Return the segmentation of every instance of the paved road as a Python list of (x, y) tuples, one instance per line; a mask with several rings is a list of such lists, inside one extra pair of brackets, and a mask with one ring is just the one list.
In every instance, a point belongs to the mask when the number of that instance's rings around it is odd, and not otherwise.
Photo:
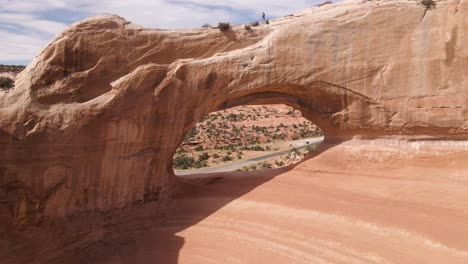
[(251, 165), (277, 156), (280, 156), (289, 152), (291, 148), (295, 147), (298, 150), (306, 148), (306, 146), (311, 145), (318, 145), (324, 140), (323, 136), (318, 138), (309, 138), (286, 142), (292, 146), (286, 150), (282, 150), (271, 153), (253, 158), (239, 161), (226, 164), (214, 167), (190, 170), (183, 170), (181, 171), (175, 170), (175, 175), (185, 175), (205, 173), (222, 172), (230, 171), (234, 171), (243, 167)]

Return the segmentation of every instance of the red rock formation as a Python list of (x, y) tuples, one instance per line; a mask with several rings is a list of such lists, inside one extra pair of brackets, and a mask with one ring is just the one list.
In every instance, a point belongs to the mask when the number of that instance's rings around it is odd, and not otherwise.
[(329, 141), (336, 139), (390, 137), (446, 139), (463, 139), (468, 137), (468, 73), (468, 61), (466, 29), (468, 25), (468, 0), (437, 2), (436, 8), (428, 10), (413, 1), (354, 1), (312, 9), (296, 15), (276, 20), (248, 31), (239, 25), (224, 33), (216, 29), (179, 30), (175, 31), (144, 29), (117, 16), (107, 15), (99, 16), (74, 24), (54, 39), (19, 76), (14, 89), (7, 93), (0, 91), (0, 196), (9, 214), (19, 218), (37, 219), (43, 216), (63, 216), (90, 210), (105, 210), (124, 207), (132, 203), (164, 199), (171, 193), (174, 180), (171, 161), (174, 152), (188, 130), (209, 112), (245, 104), (283, 103), (301, 110), (305, 117), (321, 127)]

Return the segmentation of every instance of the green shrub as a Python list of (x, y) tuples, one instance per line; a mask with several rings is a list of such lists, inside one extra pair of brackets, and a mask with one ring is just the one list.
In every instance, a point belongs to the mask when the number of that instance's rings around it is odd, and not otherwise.
[(203, 151), (204, 150), (203, 146), (199, 145), (194, 149), (197, 151)]
[(198, 160), (194, 162), (193, 166), (194, 168), (198, 168), (207, 167), (207, 163), (206, 159), (205, 161), (203, 161)]
[(231, 28), (231, 27), (230, 23), (228, 23), (220, 22), (218, 25), (219, 30), (223, 32), (226, 31), (230, 30)]
[(298, 148), (293, 147), (290, 151), (290, 153), (294, 153), (299, 154), (301, 153), (296, 149)]
[(187, 133), (184, 140), (185, 142), (189, 141), (197, 134), (197, 130), (195, 126), (194, 128), (193, 128), (187, 132)]
[(232, 159), (233, 158), (227, 155), (223, 157), (222, 160), (224, 162), (231, 161)]
[(4, 90), (8, 90), (12, 88), (14, 86), (14, 82), (11, 78), (7, 77), (0, 77), (0, 89)]
[(181, 148), (180, 148), (175, 152), (178, 154), (188, 153), (187, 152), (185, 149)]
[(188, 169), (192, 167), (193, 167), (195, 161), (193, 157), (188, 157), (188, 156), (184, 154), (182, 155), (177, 155), (173, 160), (173, 167), (177, 169)]
[(262, 164), (261, 162), (260, 169), (260, 170), (264, 170), (271, 169), (272, 167), (272, 165), (271, 164), (267, 162), (263, 162)]
[(420, 5), (421, 3), (424, 7), (425, 6), (426, 9), (430, 9), (434, 8), (436, 4), (434, 0), (420, 0)]
[(201, 161), (205, 161), (209, 159), (209, 156), (207, 152), (205, 152), (203, 153), (198, 156), (198, 160)]
[(279, 167), (281, 167), (285, 165), (283, 161), (278, 161), (280, 162), (276, 161), (275, 160), (275, 164)]

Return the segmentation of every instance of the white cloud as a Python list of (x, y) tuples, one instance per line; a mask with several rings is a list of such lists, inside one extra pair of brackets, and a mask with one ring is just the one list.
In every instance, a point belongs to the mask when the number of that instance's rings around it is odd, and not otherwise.
[(0, 34), (3, 38), (0, 38), (0, 63), (11, 61), (30, 61), (34, 56), (40, 52), (41, 48), (47, 44), (48, 40), (39, 38), (38, 37), (21, 34), (12, 33), (8, 31), (0, 30)]
[(67, 25), (63, 23), (41, 19), (40, 19), (35, 16), (31, 14), (23, 13), (0, 13), (0, 24), (8, 24), (28, 30), (35, 31), (38, 33), (43, 33), (51, 35), (54, 35), (63, 30)]
[(131, 21), (146, 27), (169, 28), (196, 28), (206, 23), (215, 25), (219, 22), (248, 22), (261, 19), (260, 14), (264, 12), (271, 17), (277, 17), (290, 14), (309, 7), (325, 0), (258, 0), (254, 1), (248, 0), (219, 0), (215, 2), (207, 0), (84, 0), (0, 0), (0, 31), (2, 35), (0, 39), (0, 63), (7, 61), (30, 61), (51, 38), (62, 31), (66, 26), (63, 16), (74, 13), (79, 19), (103, 13), (111, 13), (119, 15)]

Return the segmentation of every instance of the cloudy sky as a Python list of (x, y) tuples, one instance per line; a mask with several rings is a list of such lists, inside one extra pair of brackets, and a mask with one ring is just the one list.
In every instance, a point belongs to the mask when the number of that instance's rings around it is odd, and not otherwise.
[(269, 18), (274, 18), (290, 14), (312, 6), (326, 0), (220, 0), (216, 1), (208, 0), (0, 0), (0, 64), (28, 64), (33, 58), (47, 43), (54, 36), (62, 31), (67, 25), (91, 16), (104, 13), (111, 13), (119, 15), (129, 20), (146, 27), (163, 28), (196, 28), (206, 23), (214, 25), (221, 21), (236, 23), (245, 23), (260, 20), (262, 11), (266, 13)]

